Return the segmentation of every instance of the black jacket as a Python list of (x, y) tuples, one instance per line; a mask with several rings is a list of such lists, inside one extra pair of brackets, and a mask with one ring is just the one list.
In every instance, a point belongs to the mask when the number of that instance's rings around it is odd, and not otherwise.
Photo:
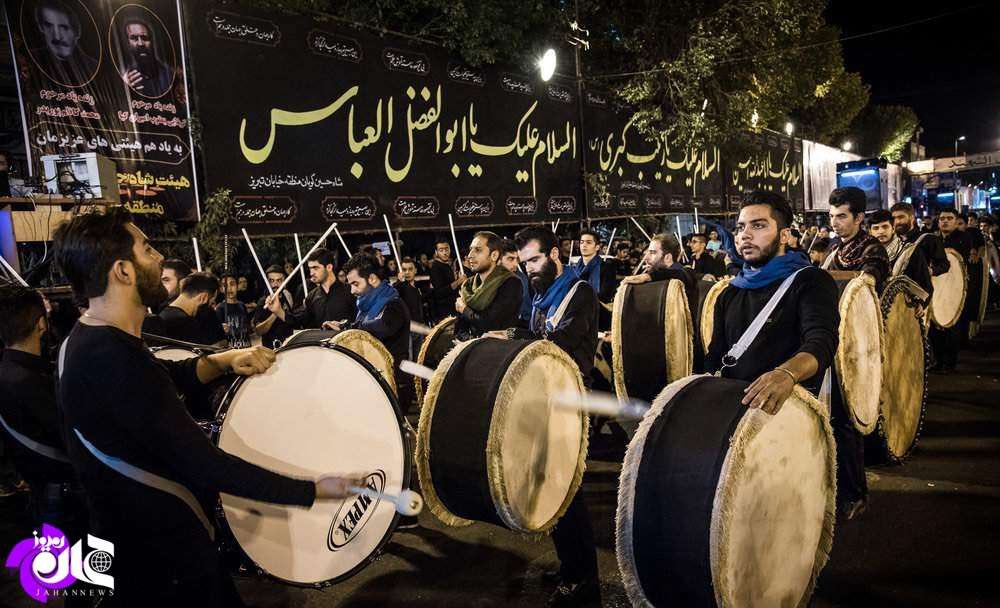
[[(723, 369), (722, 376), (751, 382), (764, 373), (772, 370), (800, 352), (811, 353), (820, 365), (817, 374), (799, 382), (808, 389), (817, 392), (825, 371), (832, 363), (839, 342), (839, 295), (836, 283), (829, 273), (817, 268), (807, 268), (799, 274), (759, 334), (735, 366)], [(781, 280), (756, 290), (741, 289), (731, 285), (721, 293), (715, 307), (712, 340), (705, 358), (705, 370), (712, 374), (722, 368), (722, 358), (737, 341), (780, 286)]]
[(356, 315), (356, 300), (346, 285), (335, 280), (329, 291), (325, 291), (322, 286), (317, 286), (307, 295), (303, 304), (287, 315), (285, 320), (293, 329), (316, 329), (321, 327), (324, 322), (331, 321), (353, 320)]
[(454, 304), (458, 296), (458, 291), (452, 288), (451, 284), (457, 279), (451, 264), (434, 259), (429, 270), (430, 281), (432, 286), (429, 296), (433, 321), (437, 321), (451, 315), (455, 314)]
[(590, 385), (590, 373), (594, 365), (597, 347), (597, 312), (598, 304), (597, 297), (592, 287), (586, 281), (579, 281), (578, 286), (559, 323), (552, 331), (546, 329), (537, 334), (529, 329), (517, 328), (514, 333), (514, 338), (525, 339), (547, 339), (553, 342), (573, 358), (582, 373), (585, 384)]
[(393, 299), (387, 303), (380, 314), (375, 318), (366, 322), (351, 323), (348, 327), (367, 331), (380, 340), (393, 357), (395, 367), (398, 371), (401, 362), (409, 357), (410, 316), (406, 305), (402, 299)]
[(486, 310), (480, 313), (467, 306), (464, 312), (456, 317), (455, 335), (460, 340), (467, 340), (478, 337), (489, 331), (506, 329), (516, 326), (522, 301), (522, 282), (517, 276), (512, 274), (499, 287), (493, 301)]

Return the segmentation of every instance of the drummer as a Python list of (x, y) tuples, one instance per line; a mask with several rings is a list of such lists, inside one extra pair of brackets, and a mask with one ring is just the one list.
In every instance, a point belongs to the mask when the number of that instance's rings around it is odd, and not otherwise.
[(162, 258), (124, 209), (114, 208), (104, 213), (80, 214), (58, 228), (55, 235), (56, 260), (77, 294), (89, 298), (88, 310), (71, 331), (60, 352), (59, 393), (70, 460), (89, 496), (92, 535), (114, 544), (115, 600), (123, 606), (225, 606), (242, 604), (232, 581), (220, 566), (211, 518), (221, 492), (259, 501), (310, 507), (316, 499), (345, 499), (348, 488), (361, 480), (326, 476), (317, 480), (292, 478), (272, 472), (220, 451), (185, 411), (178, 389), (186, 390), (231, 371), (244, 376), (265, 372), (274, 360), (274, 352), (261, 348), (240, 349), (176, 362), (156, 360), (141, 341), (140, 327), (147, 306), (154, 307), (167, 295), (159, 278)]
[(879, 210), (869, 216), (869, 231), (884, 247), (888, 255), (890, 269), (894, 270), (896, 262), (909, 248), (913, 250), (902, 274), (910, 278), (929, 295), (932, 293), (933, 287), (931, 279), (931, 266), (925, 257), (923, 248), (909, 246), (899, 237), (894, 228), (891, 211)]
[[(728, 288), (721, 292), (715, 308), (713, 332), (705, 362), (706, 372), (750, 382), (743, 404), (772, 414), (777, 413), (797, 383), (816, 395), (837, 350), (839, 321), (837, 285), (829, 274), (814, 267), (804, 252), (787, 248), (793, 213), (788, 201), (774, 192), (754, 191), (743, 197), (743, 204), (738, 217), (735, 244), (727, 233), (722, 233), (728, 257), (743, 266)], [(745, 353), (734, 361), (727, 358), (730, 352), (771, 299), (776, 296), (784, 280), (795, 276), (762, 330), (750, 343)]]
[(43, 354), (43, 337), (50, 329), (42, 295), (36, 290), (13, 284), (0, 286), (0, 338), (5, 346), (0, 363), (0, 434), (6, 446), (11, 446), (16, 471), (29, 483), (31, 511), (34, 525), (39, 526), (44, 522), (58, 527), (65, 533), (79, 537), (86, 528), (85, 496), (67, 459), (54, 387), (54, 367)]
[(199, 314), (203, 308), (209, 310), (219, 291), (219, 280), (210, 273), (196, 272), (190, 274), (181, 280), (179, 294), (155, 316), (149, 316), (144, 320), (142, 328), (145, 333), (202, 345), (225, 344), (226, 336), (214, 314), (209, 318), (215, 322), (209, 325), (204, 322), (205, 314)]
[[(255, 333), (261, 336), (262, 344), (269, 348), (276, 344), (280, 345), (293, 334), (293, 328), (289, 323), (281, 319), (267, 308), (267, 296), (258, 299), (253, 319)], [(284, 281), (287, 276), (283, 267), (279, 265), (270, 265), (265, 272), (271, 290), (277, 290)], [(294, 309), (294, 299), (290, 290), (286, 289), (278, 296), (286, 316)]]
[(902, 240), (907, 244), (915, 244), (922, 249), (925, 261), (931, 265), (931, 276), (938, 276), (949, 271), (950, 265), (940, 236), (923, 230), (916, 220), (913, 206), (909, 203), (901, 202), (893, 205), (890, 210), (892, 215), (894, 228)]
[(603, 245), (601, 236), (595, 231), (591, 229), (585, 229), (580, 232), (579, 239), (580, 259), (575, 263), (571, 263), (571, 267), (580, 277), (592, 286), (602, 305), (599, 316), (600, 329), (605, 330), (609, 329), (611, 323), (610, 304), (614, 299), (617, 285), (615, 265), (610, 261), (605, 261), (601, 254)]
[(408, 377), (401, 376), (399, 365), (409, 357), (410, 325), (410, 315), (407, 307), (394, 287), (380, 276), (380, 266), (374, 257), (361, 253), (353, 256), (344, 267), (350, 291), (357, 299), (357, 314), (354, 320), (345, 324), (333, 320), (323, 325), (335, 330), (348, 329), (360, 329), (370, 333), (383, 344), (393, 357), (395, 378), (401, 401), (408, 404), (412, 399), (413, 384)]
[[(964, 311), (957, 323), (950, 328), (942, 329), (934, 326), (930, 328), (929, 335), (933, 350), (935, 361), (932, 371), (944, 373), (951, 373), (956, 367), (963, 336), (968, 336), (968, 320)], [(958, 228), (959, 215), (954, 208), (944, 208), (939, 211), (938, 220), (939, 234), (943, 242), (944, 247), (953, 249), (957, 252), (964, 262), (968, 262), (972, 246), (972, 242), (970, 236)]]
[(831, 224), (838, 237), (832, 244), (832, 250), (824, 261), (823, 268), (828, 269), (835, 279), (849, 280), (855, 276), (857, 272), (864, 272), (874, 277), (877, 292), (881, 293), (890, 274), (888, 255), (883, 247), (876, 238), (865, 232), (862, 228), (867, 201), (864, 191), (856, 187), (836, 188), (830, 195), (829, 199)]
[[(560, 252), (554, 233), (541, 227), (526, 227), (515, 235), (520, 258), (526, 269), (534, 295), (532, 317), (528, 329), (511, 328), (504, 332), (491, 332), (491, 337), (521, 339), (548, 339), (562, 349), (577, 363), (587, 386), (596, 355), (598, 301), (597, 294), (588, 282), (579, 278), (575, 272), (566, 272), (560, 258)], [(557, 556), (561, 563), (558, 575), (560, 582), (547, 605), (555, 607), (601, 606), (596, 551), (591, 524), (583, 492), (579, 491), (552, 533)]]
[(473, 275), (459, 287), (459, 295), (455, 302), (456, 321), (455, 326), (455, 335), (458, 340), (469, 340), (480, 336), (488, 331), (505, 329), (516, 325), (522, 301), (522, 287), (519, 279), (500, 264), (502, 239), (494, 232), (482, 231), (474, 235), (466, 261)]
[(309, 255), (307, 261), (311, 283), (317, 286), (309, 292), (301, 306), (288, 314), (276, 296), (269, 296), (265, 303), (269, 311), (295, 329), (333, 329), (329, 322), (338, 322), (353, 319), (356, 313), (355, 302), (347, 286), (337, 280), (336, 263), (336, 254), (325, 248), (319, 248)]

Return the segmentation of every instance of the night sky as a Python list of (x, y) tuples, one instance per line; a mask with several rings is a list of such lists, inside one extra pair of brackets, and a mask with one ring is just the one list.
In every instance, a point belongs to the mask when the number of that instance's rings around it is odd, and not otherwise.
[(1000, 150), (1000, 2), (953, 0), (941, 3), (928, 3), (873, 0), (866, 3), (831, 0), (827, 13), (828, 21), (840, 28), (845, 37), (948, 13), (956, 12), (935, 20), (888, 32), (842, 43), (848, 71), (858, 71), (871, 89), (871, 103), (886, 105), (908, 105), (917, 112), (924, 130), (919, 141), (926, 146), (928, 157), (953, 155), (955, 138), (964, 134), (968, 140), (959, 143), (959, 154)]

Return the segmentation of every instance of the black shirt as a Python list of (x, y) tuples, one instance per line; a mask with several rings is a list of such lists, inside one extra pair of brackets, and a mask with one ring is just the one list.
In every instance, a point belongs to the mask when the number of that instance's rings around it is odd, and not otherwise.
[(705, 251), (698, 258), (694, 259), (693, 270), (696, 274), (702, 275), (707, 274), (713, 275), (717, 278), (723, 278), (726, 274), (725, 264), (722, 259), (717, 258), (709, 252)]
[(286, 321), (293, 329), (315, 329), (320, 328), (325, 321), (334, 321), (353, 320), (356, 315), (356, 300), (346, 285), (335, 280), (328, 293), (321, 285), (316, 286), (307, 296), (302, 306), (295, 309), (290, 315), (286, 315)]
[(394, 361), (394, 367), (398, 370), (401, 362), (409, 357), (410, 316), (406, 305), (401, 299), (393, 299), (388, 302), (378, 316), (368, 322), (351, 322), (348, 327), (367, 331), (380, 340), (393, 357)]
[(464, 312), (456, 317), (455, 334), (459, 340), (466, 340), (478, 337), (489, 331), (506, 329), (516, 326), (522, 302), (522, 282), (516, 275), (511, 274), (498, 288), (494, 299), (484, 311), (478, 312), (467, 306)]
[[(811, 353), (819, 363), (818, 372), (811, 378), (801, 379), (800, 384), (813, 392), (817, 392), (824, 373), (832, 362), (839, 342), (839, 293), (836, 283), (828, 272), (816, 268), (807, 268), (800, 272), (763, 328), (735, 366), (724, 368), (722, 377), (753, 381), (764, 373), (772, 370), (800, 352)], [(721, 293), (715, 307), (713, 335), (705, 360), (706, 372), (713, 373), (722, 368), (722, 358), (738, 340), (781, 285), (781, 280), (755, 290), (740, 289), (731, 285)]]
[(944, 247), (955, 249), (961, 256), (964, 262), (968, 263), (973, 244), (972, 239), (970, 235), (964, 231), (956, 229), (946, 236), (942, 235), (943, 243)]
[(597, 349), (597, 331), (598, 299), (593, 287), (585, 281), (581, 280), (558, 325), (551, 331), (545, 329), (539, 334), (529, 329), (517, 328), (514, 333), (514, 337), (520, 339), (548, 339), (565, 351), (576, 362), (583, 376), (585, 384), (590, 385), (590, 373), (593, 367)]
[[(0, 360), (0, 413), (5, 423), (18, 433), (32, 440), (65, 453), (65, 444), (62, 434), (62, 423), (56, 400), (53, 364), (43, 358), (20, 350), (5, 349)], [(0, 431), (11, 448), (15, 468), (29, 484), (41, 486), (47, 483), (60, 483), (72, 481), (75, 477), (71, 465), (44, 456), (28, 448), (15, 439), (0, 424)]]
[[(932, 276), (938, 276), (948, 272), (950, 268), (950, 263), (945, 252), (942, 239), (936, 234), (922, 231), (918, 228), (914, 228), (902, 237), (905, 243), (915, 243), (919, 240), (920, 244), (919, 246), (923, 253), (924, 261), (930, 264), (930, 271)], [(921, 236), (925, 234), (927, 235), (921, 241)]]
[(434, 259), (431, 264), (429, 274), (432, 287), (430, 295), (431, 311), (432, 317), (436, 321), (455, 314), (454, 304), (458, 296), (458, 291), (450, 286), (457, 279), (451, 264)]
[[(276, 316), (269, 330), (261, 335), (262, 345), (268, 348), (275, 348), (275, 342), (279, 345), (292, 335), (293, 329), (289, 323)], [(266, 297), (261, 297), (257, 302), (257, 306), (254, 313), (253, 319), (255, 326), (263, 322), (270, 317), (272, 313), (265, 306)], [(286, 314), (286, 320), (289, 314), (293, 309), (292, 301), (292, 295), (286, 290), (284, 290), (280, 299), (283, 308)]]
[(423, 309), (423, 295), (420, 290), (416, 285), (411, 285), (407, 282), (400, 281), (393, 285), (406, 305), (410, 315), (410, 320), (424, 324), (425, 320)]
[(178, 394), (178, 388), (187, 393), (200, 385), (195, 372), (198, 359), (176, 362), (156, 360), (140, 339), (112, 327), (77, 324), (67, 338), (58, 393), (64, 413), (69, 456), (87, 493), (95, 534), (116, 544), (116, 560), (150, 576), (183, 578), (204, 575), (217, 565), (217, 548), (190, 507), (175, 496), (131, 480), (99, 461), (78, 439), (75, 429), (101, 452), (187, 487), (198, 499), (204, 512), (212, 517), (220, 492), (266, 502), (311, 506), (315, 497), (315, 483), (276, 474), (219, 450), (190, 416)]
[(221, 331), (221, 325), (213, 314), (214, 325), (218, 327), (217, 332), (206, 326), (203, 318), (189, 316), (184, 310), (176, 306), (168, 305), (155, 317), (147, 317), (143, 325), (143, 331), (155, 335), (197, 344), (210, 345), (226, 337)]

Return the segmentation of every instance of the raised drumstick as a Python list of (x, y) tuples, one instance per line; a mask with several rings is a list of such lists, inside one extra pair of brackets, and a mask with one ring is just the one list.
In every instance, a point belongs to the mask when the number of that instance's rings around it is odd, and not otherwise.
[(416, 492), (408, 489), (403, 491), (397, 496), (390, 494), (377, 492), (366, 487), (361, 487), (354, 486), (347, 488), (351, 493), (363, 495), (376, 500), (384, 500), (394, 504), (397, 512), (405, 516), (415, 516), (421, 512), (424, 502), (421, 496)]
[(419, 377), (425, 380), (431, 380), (435, 371), (432, 369), (409, 360), (404, 360), (400, 362), (400, 370), (408, 374)]
[(571, 392), (564, 392), (554, 395), (552, 402), (555, 407), (590, 413), (615, 418), (634, 420), (641, 420), (650, 407), (649, 403), (636, 399), (630, 399), (626, 401), (619, 400), (617, 396), (597, 391), (582, 394)]

